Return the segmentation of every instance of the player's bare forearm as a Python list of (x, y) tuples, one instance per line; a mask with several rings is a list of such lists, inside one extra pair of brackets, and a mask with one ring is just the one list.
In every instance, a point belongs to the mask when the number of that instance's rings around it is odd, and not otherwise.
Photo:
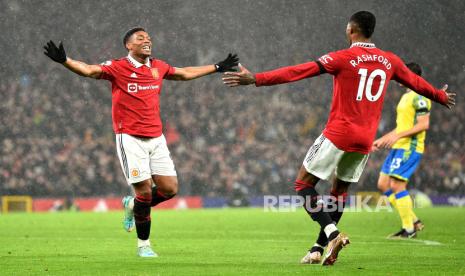
[(239, 59), (236, 54), (232, 54), (230, 53), (225, 59), (215, 64), (211, 65), (199, 66), (193, 67), (175, 68), (174, 74), (168, 76), (167, 79), (172, 80), (178, 80), (185, 81), (194, 79), (202, 77), (216, 72), (220, 72), (235, 71), (234, 66), (235, 68), (238, 64)]
[(62, 42), (57, 46), (51, 39), (44, 47), (45, 52), (43, 53), (47, 56), (52, 60), (64, 66), (75, 73), (86, 77), (99, 78), (102, 73), (102, 69), (97, 65), (89, 65), (79, 61), (73, 60), (67, 56)]
[(396, 130), (394, 129), (384, 135), (383, 137), (395, 134), (396, 132)]
[(185, 81), (191, 80), (205, 76), (216, 72), (216, 68), (215, 65), (206, 65), (204, 66), (187, 67), (181, 68), (175, 68), (175, 73), (166, 78), (170, 80)]
[(410, 129), (397, 133), (396, 130), (393, 130), (383, 136), (375, 141), (374, 142), (372, 147), (372, 151), (375, 151), (381, 148), (385, 148), (389, 149), (400, 139), (405, 137), (409, 137), (417, 134), (429, 128), (429, 114), (425, 114), (417, 117), (417, 123)]
[(421, 132), (429, 129), (429, 114), (425, 114), (427, 115), (418, 116), (417, 118), (417, 122), (412, 128), (402, 132), (398, 133), (397, 134), (398, 139), (409, 137), (413, 136)]
[(90, 65), (80, 61), (74, 60), (68, 57), (67, 56), (67, 60), (62, 64), (71, 71), (79, 75), (86, 77), (94, 78), (96, 79), (100, 77), (102, 73), (102, 70), (100, 66), (96, 65)]

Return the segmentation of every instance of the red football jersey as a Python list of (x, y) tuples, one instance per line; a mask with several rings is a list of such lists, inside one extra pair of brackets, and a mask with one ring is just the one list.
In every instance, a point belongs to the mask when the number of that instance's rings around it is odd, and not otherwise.
[(112, 87), (112, 116), (114, 133), (123, 133), (137, 136), (152, 137), (158, 137), (162, 135), (162, 123), (160, 115), (159, 98), (162, 87), (163, 79), (174, 73), (175, 69), (163, 61), (149, 58), (145, 64), (141, 64), (128, 55), (124, 58), (108, 61), (100, 65), (103, 71), (101, 78), (111, 81)]
[(369, 153), (375, 137), (382, 111), (384, 96), (389, 82), (392, 78), (415, 91), (433, 100), (443, 104), (447, 104), (447, 95), (442, 91), (435, 88), (423, 79), (409, 70), (398, 56), (392, 53), (377, 48), (371, 43), (354, 43), (350, 48), (330, 53), (321, 57), (317, 62), (311, 62), (255, 74), (256, 86), (280, 84), (318, 75), (325, 72), (334, 75), (333, 86), (333, 98), (328, 121), (323, 133), (339, 149), (349, 152)]

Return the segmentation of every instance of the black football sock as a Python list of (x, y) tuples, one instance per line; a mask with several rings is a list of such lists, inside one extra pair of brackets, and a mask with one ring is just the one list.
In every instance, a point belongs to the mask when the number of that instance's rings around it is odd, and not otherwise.
[(332, 219), (336, 224), (339, 223), (340, 220), (343, 214), (345, 205), (346, 203), (347, 196), (347, 192), (341, 193), (337, 193), (337, 192), (333, 190), (331, 193), (332, 198), (337, 206), (336, 210), (332, 211), (330, 214), (330, 215)]
[(134, 200), (134, 210), (133, 208), (134, 213), (135, 223), (137, 234), (138, 239), (143, 240), (148, 240), (150, 235), (151, 219), (150, 215), (151, 209), (151, 196), (145, 197), (140, 196), (136, 196)]
[(330, 224), (334, 223), (333, 222), (329, 214), (325, 212), (323, 207), (324, 203), (318, 193), (315, 189), (313, 185), (298, 180), (295, 182), (296, 186), (296, 190), (299, 196), (303, 197), (304, 201), (304, 208), (313, 220), (319, 223), (321, 228), (323, 229)]
[(176, 194), (168, 196), (159, 191), (157, 187), (153, 185), (152, 190), (152, 194), (151, 205), (152, 207), (157, 205), (162, 202), (166, 201), (174, 197)]
[(322, 230), (324, 229), (320, 229), (320, 231), (318, 237), (316, 241), (316, 243), (324, 247), (327, 246), (328, 242), (328, 239), (324, 231)]
[[(334, 223), (337, 225), (341, 218), (343, 213), (346, 201), (347, 195), (347, 193), (343, 193), (339, 194), (335, 191), (331, 191), (332, 199), (337, 208), (331, 212), (330, 211), (330, 216)], [(328, 244), (328, 239), (326, 235), (323, 230), (324, 229), (321, 229), (318, 237), (316, 243), (325, 246)]]
[[(320, 252), (320, 254), (323, 254), (324, 250), (324, 246), (325, 246), (327, 245), (315, 244), (310, 250), (311, 253), (316, 252)], [(326, 237), (325, 235), (325, 239), (327, 239)], [(323, 233), (324, 235), (324, 232)]]

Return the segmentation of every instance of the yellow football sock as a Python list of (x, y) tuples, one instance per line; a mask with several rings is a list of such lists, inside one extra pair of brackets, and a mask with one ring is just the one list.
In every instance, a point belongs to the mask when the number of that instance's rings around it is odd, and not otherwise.
[(396, 204), (395, 193), (391, 190), (393, 189), (391, 189), (387, 190), (387, 191), (383, 193), (387, 198), (390, 203), (390, 205), (394, 208), (396, 208)]
[(412, 206), (411, 211), (411, 215), (414, 223), (418, 221), (419, 220), (415, 213), (414, 214), (413, 208)]
[(409, 232), (414, 230), (413, 222), (414, 222), (412, 214), (413, 214), (413, 203), (411, 198), (407, 190), (405, 190), (395, 194), (396, 202), (396, 207), (399, 213), (402, 223), (402, 228), (403, 228)]
[(388, 196), (388, 199), (390, 203), (393, 208), (397, 208), (396, 205), (396, 200), (395, 195), (396, 194), (392, 193)]

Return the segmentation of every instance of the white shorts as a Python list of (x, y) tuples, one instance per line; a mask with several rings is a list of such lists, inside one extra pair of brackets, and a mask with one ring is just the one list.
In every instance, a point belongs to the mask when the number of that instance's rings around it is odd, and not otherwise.
[(164, 135), (156, 138), (142, 138), (133, 136), (126, 134), (116, 134), (116, 139), (117, 153), (126, 179), (129, 184), (137, 183), (150, 178), (154, 175), (171, 176), (176, 176), (176, 172)]
[(328, 180), (334, 171), (337, 178), (346, 182), (358, 182), (361, 175), (367, 162), (369, 155), (355, 152), (346, 152), (337, 148), (333, 143), (322, 134), (321, 134), (308, 151), (304, 160), (303, 165), (309, 173), (321, 179)]

